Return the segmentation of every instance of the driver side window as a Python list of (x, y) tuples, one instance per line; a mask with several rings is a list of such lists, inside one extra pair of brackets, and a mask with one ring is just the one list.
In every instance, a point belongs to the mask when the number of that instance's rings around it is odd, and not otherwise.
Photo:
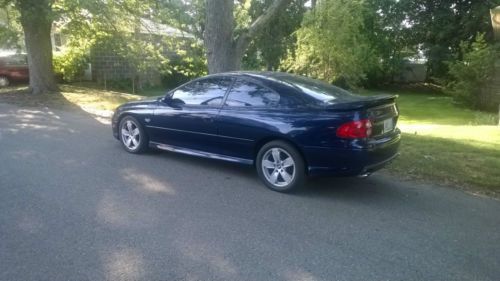
[(197, 105), (216, 106), (220, 106), (225, 94), (230, 86), (232, 82), (230, 78), (208, 78), (205, 79), (194, 81), (174, 91), (172, 95), (172, 99), (179, 103), (187, 105)]

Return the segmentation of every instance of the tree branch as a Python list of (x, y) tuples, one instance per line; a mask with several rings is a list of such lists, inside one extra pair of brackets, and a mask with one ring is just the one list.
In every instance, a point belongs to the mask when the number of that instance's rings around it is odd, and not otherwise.
[(289, 4), (291, 0), (274, 0), (270, 7), (252, 23), (246, 31), (239, 35), (235, 43), (236, 45), (236, 53), (243, 53), (254, 36), (265, 27), (273, 18), (276, 14), (288, 4)]

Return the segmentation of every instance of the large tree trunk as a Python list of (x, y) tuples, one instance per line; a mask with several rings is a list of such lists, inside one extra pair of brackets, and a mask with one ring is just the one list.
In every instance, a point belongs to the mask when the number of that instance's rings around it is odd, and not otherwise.
[(209, 73), (216, 73), (237, 70), (240, 68), (240, 63), (241, 59), (236, 56), (234, 43), (233, 40), (234, 20), (233, 11), (234, 4), (233, 0), (206, 0), (206, 18), (204, 36), (204, 40), (207, 56)]
[(207, 56), (209, 73), (215, 73), (229, 71), (239, 70), (241, 66), (241, 61), (248, 46), (253, 38), (283, 7), (292, 0), (275, 0), (267, 10), (260, 16), (243, 32), (236, 38), (234, 32), (234, 17), (233, 12), (234, 4), (234, 0), (206, 0), (206, 18), (204, 36), (204, 40)]
[(30, 81), (30, 88), (33, 94), (39, 94), (53, 92), (58, 90), (57, 85), (55, 81), (52, 62), (52, 48), (50, 36), (52, 24), (51, 11), (51, 0), (17, 0), (17, 7), (21, 15), (20, 19), (23, 29), (25, 37), (25, 42), (27, 51)]

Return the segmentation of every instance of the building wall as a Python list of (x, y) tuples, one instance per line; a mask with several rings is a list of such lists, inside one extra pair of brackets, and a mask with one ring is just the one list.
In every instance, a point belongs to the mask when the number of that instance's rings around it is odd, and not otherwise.
[(161, 84), (161, 76), (158, 70), (153, 67), (148, 68), (142, 71), (138, 71), (136, 67), (131, 63), (111, 50), (97, 47), (98, 48), (92, 48), (90, 57), (92, 68), (92, 80), (93, 80), (101, 84), (107, 83), (109, 81), (130, 80), (135, 79), (134, 83), (137, 83), (137, 87), (141, 88), (145, 86), (156, 86)]

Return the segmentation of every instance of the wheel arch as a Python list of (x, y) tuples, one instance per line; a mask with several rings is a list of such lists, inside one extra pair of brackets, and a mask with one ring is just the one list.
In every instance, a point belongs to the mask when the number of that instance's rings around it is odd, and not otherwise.
[(145, 134), (149, 137), (149, 133), (146, 126), (142, 121), (140, 117), (140, 114), (135, 114), (131, 112), (127, 111), (124, 111), (117, 117), (116, 122), (117, 126), (117, 130), (119, 130), (119, 126), (122, 120), (126, 117), (131, 117), (135, 119), (143, 129)]
[(273, 141), (281, 141), (285, 142), (293, 147), (298, 151), (304, 162), (305, 169), (306, 175), (308, 172), (308, 161), (304, 153), (297, 143), (285, 137), (279, 136), (270, 136), (261, 139), (257, 141), (254, 147), (253, 157), (254, 159), (254, 165), (256, 165), (257, 160), (257, 156), (260, 150), (265, 144), (270, 142)]

